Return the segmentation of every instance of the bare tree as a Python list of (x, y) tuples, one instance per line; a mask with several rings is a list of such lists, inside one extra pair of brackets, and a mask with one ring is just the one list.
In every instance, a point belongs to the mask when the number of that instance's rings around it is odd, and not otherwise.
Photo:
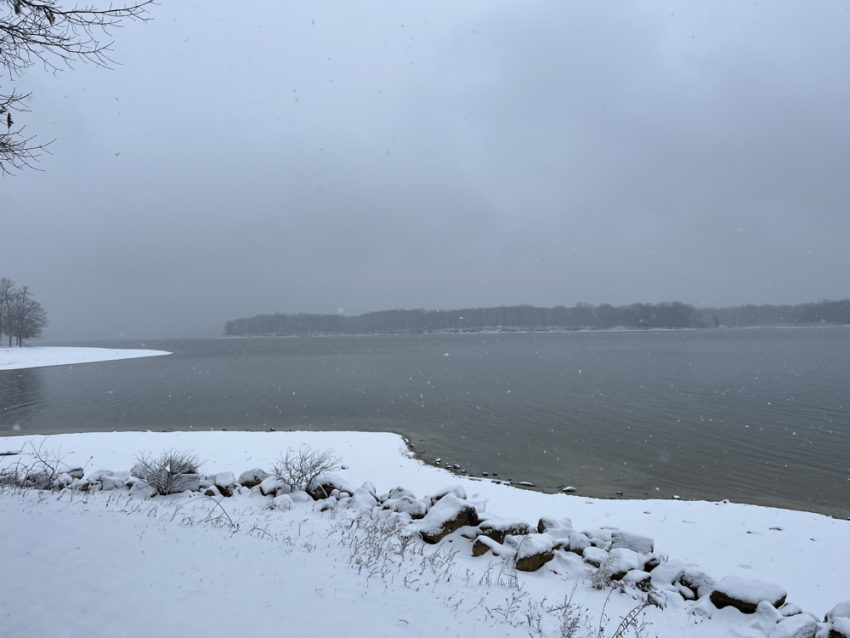
[(341, 459), (334, 456), (332, 451), (328, 450), (321, 451), (312, 449), (306, 445), (302, 445), (297, 452), (289, 448), (274, 466), (272, 472), (276, 479), (288, 486), (292, 491), (307, 490), (317, 477), (324, 473), (338, 469)]
[[(46, 313), (40, 303), (31, 298), (28, 285), (18, 288), (12, 288), (8, 308), (8, 313), (3, 328), (9, 337), (9, 346), (13, 335), (15, 339), (15, 345), (23, 347), (25, 339), (39, 336), (48, 323)], [(2, 293), (2, 286), (0, 286), (0, 293)]]
[(11, 310), (14, 297), (16, 290), (16, 286), (10, 278), (2, 277), (0, 280), (0, 345), (2, 345), (2, 337), (4, 334), (8, 335), (9, 343), (11, 347), (12, 334), (11, 325)]
[[(12, 82), (31, 66), (39, 62), (46, 70), (56, 73), (64, 68), (72, 68), (73, 62), (89, 62), (109, 69), (114, 63), (109, 56), (112, 44), (110, 30), (119, 27), (122, 19), (148, 21), (147, 8), (154, 0), (146, 0), (116, 7), (100, 8), (90, 5), (66, 7), (57, 0), (0, 0), (0, 65)], [(29, 94), (5, 90), (0, 85), (0, 131), (5, 127), (6, 131), (0, 133), (0, 173), (6, 174), (31, 166), (48, 144), (39, 144), (25, 134), (23, 125), (15, 125), (12, 112), (28, 112), (23, 102)]]

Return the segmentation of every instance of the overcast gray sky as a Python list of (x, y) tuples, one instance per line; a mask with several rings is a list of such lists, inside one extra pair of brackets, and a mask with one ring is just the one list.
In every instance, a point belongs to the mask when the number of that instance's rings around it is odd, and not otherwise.
[(521, 304), (545, 305), (677, 300), (695, 304), (795, 303), (850, 295), (850, 2), (498, 2), (227, 2), (162, 0), (148, 24), (130, 24), (114, 33), (116, 68), (110, 71), (82, 65), (54, 77), (34, 67), (18, 85), (33, 92), (29, 113), (16, 118), (43, 141), (57, 139), (36, 170), (0, 179), (0, 274), (30, 287), (50, 315), (49, 339), (219, 335), (227, 319), (274, 312), (360, 312), (401, 307), (447, 308)]

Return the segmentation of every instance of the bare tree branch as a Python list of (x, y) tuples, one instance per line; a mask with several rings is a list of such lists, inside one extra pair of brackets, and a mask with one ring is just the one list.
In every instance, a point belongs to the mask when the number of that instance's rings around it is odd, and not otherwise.
[[(40, 61), (44, 69), (55, 73), (77, 61), (92, 63), (110, 69), (115, 63), (109, 56), (113, 42), (110, 29), (120, 27), (123, 20), (149, 21), (148, 6), (154, 4), (153, 0), (144, 0), (133, 4), (101, 9), (89, 4), (65, 9), (57, 0), (0, 0), (0, 67), (8, 73), (9, 81), (15, 81), (31, 66)], [(36, 144), (33, 137), (25, 137), (23, 125), (13, 129), (14, 121), (11, 111), (28, 112), (20, 103), (28, 96), (12, 90), (11, 94), (0, 91), (0, 132), (0, 154), (0, 173), (6, 174), (32, 166), (48, 144)]]

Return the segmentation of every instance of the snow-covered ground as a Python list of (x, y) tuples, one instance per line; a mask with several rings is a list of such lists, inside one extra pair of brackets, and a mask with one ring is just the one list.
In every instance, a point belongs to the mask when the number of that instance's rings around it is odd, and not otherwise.
[(16, 348), (0, 347), (0, 370), (9, 370), (38, 367), (57, 366), (154, 356), (159, 356), (172, 354), (166, 351), (135, 349), (113, 349), (86, 347), (32, 347)]
[[(637, 588), (595, 590), (591, 586), (593, 569), (573, 552), (558, 550), (553, 559), (536, 572), (514, 572), (492, 552), (473, 558), (471, 541), (455, 532), (433, 546), (414, 539), (402, 557), (391, 551), (404, 529), (416, 530), (419, 523), (403, 517), (389, 531), (367, 493), (331, 508), (328, 502), (262, 495), (258, 488), (237, 490), (233, 497), (212, 499), (195, 493), (143, 499), (136, 490), (39, 492), (5, 488), (0, 497), (0, 636), (39, 636), (184, 635), (187, 629), (204, 636), (263, 635), (431, 636), (560, 635), (561, 617), (552, 609), (572, 594), (575, 616), (596, 633), (603, 613), (609, 619), (605, 636), (613, 636), (621, 618), (648, 596)], [(717, 580), (730, 575), (729, 587), (741, 587), (740, 578), (762, 580), (787, 591), (787, 600), (819, 618), (850, 595), (849, 522), (807, 513), (728, 503), (599, 500), (564, 494), (540, 494), (476, 478), (458, 477), (414, 459), (397, 434), (343, 432), (229, 432), (155, 433), (127, 432), (0, 438), (0, 452), (23, 450), (23, 454), (0, 456), (0, 468), (26, 460), (31, 444), (60, 455), (68, 466), (84, 466), (87, 477), (97, 470), (129, 471), (138, 455), (172, 449), (194, 452), (204, 462), (203, 474), (240, 473), (257, 467), (269, 470), (286, 448), (333, 449), (346, 467), (335, 474), (354, 487), (371, 481), (380, 496), (401, 485), (421, 499), (453, 484), (461, 487), (482, 518), (518, 519), (535, 527), (541, 517), (570, 518), (576, 531), (621, 529), (654, 539), (655, 553), (667, 561), (651, 573), (667, 608), (646, 608), (647, 636), (814, 636), (807, 630), (793, 634), (794, 624), (814, 627), (803, 615), (787, 620), (763, 604), (754, 615), (729, 607), (717, 610), (707, 598), (686, 602), (674, 585), (677, 562), (697, 567)], [(774, 590), (766, 584), (753, 592)], [(367, 512), (356, 520), (358, 506)]]
[(0, 370), (19, 370), (23, 368), (42, 368), (48, 366), (56, 366), (73, 365), (79, 363), (93, 363), (97, 361), (114, 361), (120, 359), (135, 359), (139, 357), (157, 357), (171, 353), (164, 350), (114, 350), (110, 348), (70, 348), (47, 346), (32, 348), (0, 348)]

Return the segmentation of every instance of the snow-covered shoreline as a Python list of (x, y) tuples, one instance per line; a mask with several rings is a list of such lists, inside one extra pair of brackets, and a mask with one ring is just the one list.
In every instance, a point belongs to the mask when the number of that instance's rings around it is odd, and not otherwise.
[(87, 347), (63, 347), (41, 346), (43, 347), (5, 348), (0, 347), (0, 370), (11, 370), (40, 367), (70, 365), (128, 359), (144, 357), (169, 355), (171, 352), (156, 350), (132, 349), (114, 349)]
[[(60, 452), (69, 466), (85, 466), (87, 474), (96, 470), (129, 471), (138, 454), (172, 449), (192, 451), (204, 462), (203, 473), (240, 472), (256, 467), (270, 469), (282, 451), (305, 444), (315, 449), (333, 449), (347, 467), (337, 473), (354, 486), (370, 480), (381, 494), (400, 485), (422, 497), (449, 485), (460, 485), (483, 516), (519, 519), (535, 526), (541, 517), (570, 518), (577, 529), (617, 528), (654, 538), (656, 551), (718, 577), (733, 576), (767, 581), (787, 589), (789, 601), (820, 618), (837, 603), (850, 597), (846, 576), (850, 571), (850, 554), (846, 550), (846, 540), (850, 535), (850, 522), (809, 513), (738, 504), (676, 501), (609, 501), (562, 494), (545, 494), (517, 489), (482, 479), (459, 477), (416, 460), (398, 435), (383, 433), (335, 432), (127, 432), (54, 435), (47, 437), (0, 437), (0, 452), (25, 451), (31, 443)], [(24, 497), (1, 493), (2, 516), (17, 530), (0, 529), (0, 561), (18, 566), (20, 573), (0, 575), (3, 592), (30, 581), (26, 574), (45, 574), (57, 569), (36, 551), (22, 556), (15, 541), (19, 532), (34, 547), (52, 545), (70, 561), (76, 560), (68, 542), (62, 541), (63, 527), (81, 512), (60, 500), (43, 511)], [(768, 635), (753, 625), (767, 620), (728, 609), (718, 610), (710, 621), (683, 602), (682, 607), (651, 614), (660, 635)], [(536, 586), (568, 592), (572, 585), (569, 562), (561, 557), (534, 573), (520, 576), (532, 590)], [(91, 498), (86, 507), (99, 514), (90, 516), (86, 527), (95, 538), (110, 532), (103, 499), (112, 491)], [(483, 559), (470, 559), (458, 541), (464, 568), (477, 569)], [(189, 553), (186, 558), (204, 579), (204, 559)], [(227, 500), (228, 508), (261, 501), (247, 497)], [(305, 515), (325, 516), (316, 512), (318, 503), (303, 503)], [(297, 605), (316, 606), (310, 589)], [(0, 465), (8, 466), (22, 455), (0, 457)], [(326, 591), (332, 584), (316, 575), (318, 586)], [(451, 625), (452, 613), (447, 607), (443, 626)], [(2, 613), (18, 613), (9, 601), (0, 604), (11, 606)], [(241, 588), (245, 583), (231, 582), (228, 587)], [(174, 538), (183, 538), (187, 530), (181, 529)], [(250, 549), (238, 543), (236, 553)], [(31, 587), (36, 588), (41, 580), (34, 577)], [(211, 533), (193, 529), (199, 537)], [(588, 600), (595, 600), (596, 593), (587, 592)], [(394, 635), (385, 627), (379, 635)], [(51, 520), (40, 525), (39, 516)], [(394, 592), (384, 594), (392, 602)]]

